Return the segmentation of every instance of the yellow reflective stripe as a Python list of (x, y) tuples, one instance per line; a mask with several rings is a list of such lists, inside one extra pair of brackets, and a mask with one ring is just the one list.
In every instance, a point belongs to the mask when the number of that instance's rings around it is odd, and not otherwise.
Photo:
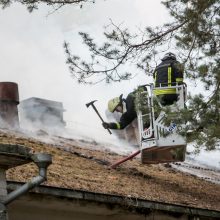
[(154, 90), (154, 95), (158, 95), (169, 94), (176, 94), (176, 89), (175, 88), (171, 88), (169, 89), (158, 89)]
[(171, 86), (171, 67), (168, 67), (168, 86)]
[(154, 81), (156, 85), (157, 77), (157, 72), (156, 70), (154, 80)]
[(118, 123), (116, 123), (117, 129), (120, 129), (120, 124)]
[(183, 78), (176, 78), (176, 82), (183, 82)]

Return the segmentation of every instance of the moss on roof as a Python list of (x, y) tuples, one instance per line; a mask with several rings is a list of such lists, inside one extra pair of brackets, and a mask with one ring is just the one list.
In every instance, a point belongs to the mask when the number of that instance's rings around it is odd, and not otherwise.
[[(0, 132), (0, 143), (20, 144), (30, 148), (36, 152), (41, 152), (53, 154), (53, 163), (48, 170), (48, 180), (44, 185), (73, 189), (85, 190), (95, 192), (106, 193), (125, 196), (126, 197), (134, 197), (154, 201), (163, 202), (200, 208), (205, 208), (220, 211), (220, 185), (209, 182), (188, 174), (183, 173), (163, 165), (141, 165), (138, 159), (134, 159), (125, 163), (116, 169), (111, 169), (104, 163), (99, 163), (99, 161), (112, 162), (122, 158), (121, 156), (104, 151), (93, 150), (79, 147), (73, 142), (69, 141), (66, 145), (64, 140), (58, 145), (44, 143), (31, 138), (27, 138), (21, 135), (5, 133)], [(13, 181), (20, 181), (25, 182), (29, 180), (38, 173), (37, 167), (32, 163), (14, 168), (7, 170), (7, 179)]]

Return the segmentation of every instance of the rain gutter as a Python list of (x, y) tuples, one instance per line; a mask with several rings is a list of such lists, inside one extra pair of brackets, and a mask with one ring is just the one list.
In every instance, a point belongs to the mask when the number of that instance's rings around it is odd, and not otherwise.
[[(173, 215), (181, 215), (207, 217), (214, 219), (220, 219), (220, 210), (214, 210), (181, 205), (172, 204), (168, 203), (154, 201), (135, 198), (128, 196), (121, 196), (108, 194), (98, 193), (87, 191), (67, 189), (63, 188), (47, 186), (39, 186), (28, 192), (29, 195), (34, 194), (45, 196), (50, 196), (54, 198), (61, 199), (76, 200), (79, 202), (91, 202), (99, 204), (104, 204), (108, 207), (114, 208), (115, 207), (121, 207), (122, 209), (131, 211), (137, 213), (142, 213), (140, 214), (148, 213), (156, 211), (159, 211)], [(8, 190), (15, 190), (23, 184), (19, 182), (14, 182), (8, 181), (7, 186)]]

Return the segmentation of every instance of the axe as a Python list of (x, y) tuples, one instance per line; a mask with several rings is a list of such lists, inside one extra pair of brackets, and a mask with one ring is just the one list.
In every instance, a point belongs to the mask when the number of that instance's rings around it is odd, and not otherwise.
[[(93, 100), (95, 101), (92, 101), (86, 104), (87, 109), (90, 105), (91, 105), (101, 120), (103, 122), (104, 122), (103, 118), (102, 118), (94, 104), (94, 102), (98, 101), (97, 100)], [(111, 134), (113, 133), (109, 130), (111, 129), (107, 129), (110, 134)]]

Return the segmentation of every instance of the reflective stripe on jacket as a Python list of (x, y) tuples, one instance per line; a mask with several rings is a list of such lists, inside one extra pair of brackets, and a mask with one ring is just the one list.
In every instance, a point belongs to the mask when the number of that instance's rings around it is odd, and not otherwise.
[(177, 89), (173, 88), (164, 89), (160, 87), (169, 87), (174, 86), (178, 84), (182, 84), (183, 82), (183, 69), (181, 65), (178, 61), (172, 60), (165, 60), (159, 64), (155, 70), (154, 75), (153, 73), (155, 85), (156, 90), (154, 90), (154, 94), (156, 95), (175, 94), (176, 94), (176, 90)]

